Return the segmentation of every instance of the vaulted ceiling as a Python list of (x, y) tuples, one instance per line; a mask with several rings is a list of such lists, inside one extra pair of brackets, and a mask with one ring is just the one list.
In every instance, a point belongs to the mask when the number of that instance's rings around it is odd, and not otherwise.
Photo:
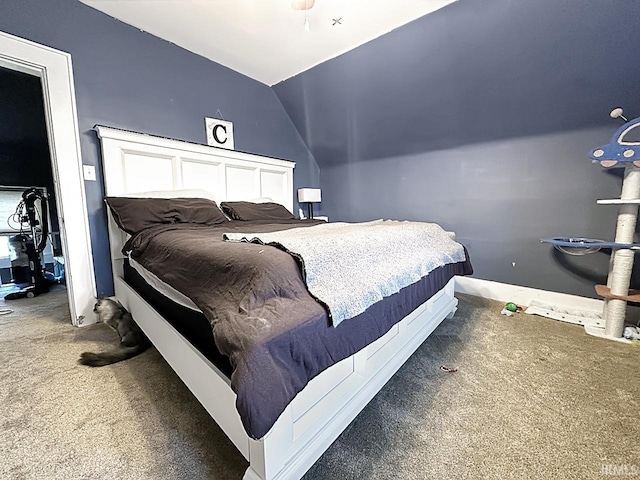
[[(80, 0), (84, 3), (122, 21), (230, 68), (270, 86), (326, 61), (453, 2), (455, 0), (404, 0), (400, 1), (378, 0), (165, 0)], [(312, 7), (300, 10), (293, 8), (296, 3)]]

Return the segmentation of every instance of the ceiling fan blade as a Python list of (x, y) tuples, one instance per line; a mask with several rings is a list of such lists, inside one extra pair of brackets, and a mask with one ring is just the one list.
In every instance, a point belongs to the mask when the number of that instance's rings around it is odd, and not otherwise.
[(314, 5), (315, 0), (291, 0), (291, 5), (292, 9), (297, 10), (307, 10), (311, 9)]

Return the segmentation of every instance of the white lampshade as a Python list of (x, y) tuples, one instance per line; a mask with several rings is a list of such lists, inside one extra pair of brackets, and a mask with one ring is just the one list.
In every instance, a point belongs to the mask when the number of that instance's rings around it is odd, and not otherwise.
[(298, 190), (298, 202), (304, 203), (317, 202), (321, 202), (321, 189), (317, 188), (302, 188)]

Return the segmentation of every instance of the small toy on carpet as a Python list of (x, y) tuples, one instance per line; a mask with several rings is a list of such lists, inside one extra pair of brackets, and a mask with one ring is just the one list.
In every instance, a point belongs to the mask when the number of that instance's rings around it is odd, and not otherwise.
[(449, 367), (442, 365), (441, 364), (440, 369), (443, 371), (449, 373), (455, 373), (459, 370), (455, 367)]
[(510, 317), (511, 316), (515, 313), (523, 311), (523, 307), (519, 306), (513, 302), (507, 302), (501, 313), (502, 314)]

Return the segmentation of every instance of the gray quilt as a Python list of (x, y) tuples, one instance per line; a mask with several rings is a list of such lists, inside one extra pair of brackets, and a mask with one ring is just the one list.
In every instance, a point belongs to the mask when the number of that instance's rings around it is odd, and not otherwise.
[(229, 232), (224, 235), (226, 240), (256, 243), (278, 247), (293, 255), (302, 263), (303, 276), (310, 293), (327, 307), (334, 327), (344, 320), (355, 317), (377, 302), (420, 280), (436, 268), (446, 264), (465, 261), (464, 248), (450, 237), (439, 225), (431, 223), (387, 220), (378, 220), (365, 223), (329, 223), (307, 228), (298, 228), (266, 233)]

